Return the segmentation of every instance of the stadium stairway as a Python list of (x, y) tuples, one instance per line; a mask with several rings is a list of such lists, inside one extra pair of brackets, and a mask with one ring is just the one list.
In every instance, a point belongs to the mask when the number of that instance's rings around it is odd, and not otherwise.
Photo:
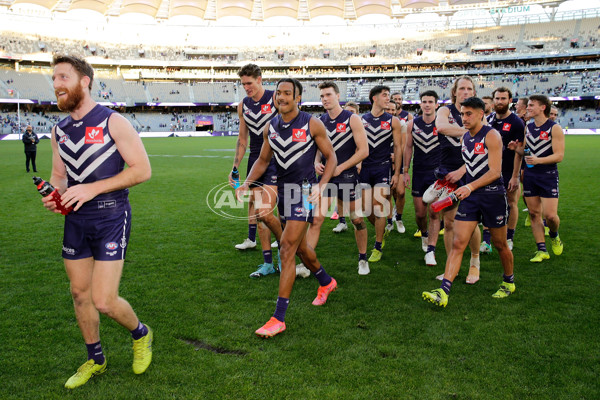
[(189, 96), (191, 102), (196, 102), (195, 97), (193, 91), (193, 86), (191, 85), (187, 85)]

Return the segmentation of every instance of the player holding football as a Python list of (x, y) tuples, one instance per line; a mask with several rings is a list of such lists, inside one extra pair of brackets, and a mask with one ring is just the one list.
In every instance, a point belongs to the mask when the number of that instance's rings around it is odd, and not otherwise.
[(565, 144), (563, 129), (559, 125), (549, 119), (551, 104), (547, 96), (541, 95), (534, 95), (529, 97), (527, 115), (533, 119), (526, 127), (525, 143), (511, 142), (508, 147), (523, 156), (525, 145), (531, 150), (530, 156), (525, 156), (526, 167), (524, 171), (523, 184), (523, 189), (527, 202), (531, 223), (532, 232), (537, 245), (537, 250), (530, 262), (540, 262), (550, 258), (545, 245), (544, 228), (542, 220), (542, 212), (549, 229), (549, 235), (551, 239), (553, 253), (558, 256), (563, 253), (563, 244), (558, 233), (560, 222), (557, 212), (559, 192), (559, 178), (557, 164), (563, 160)]
[(502, 166), (502, 140), (498, 132), (489, 126), (483, 124), (485, 105), (481, 98), (471, 97), (461, 102), (461, 115), (464, 126), (469, 131), (461, 138), (461, 151), (465, 164), (460, 168), (462, 173), (466, 173), (466, 182), (453, 193), (460, 202), (456, 216), (452, 248), (447, 260), (441, 288), (421, 293), (424, 299), (438, 306), (446, 307), (451, 286), (459, 271), (464, 251), (474, 232), (479, 230), (477, 226), (480, 219), (490, 228), (493, 242), (498, 251), (504, 271), (503, 281), (498, 290), (493, 294), (493, 298), (506, 298), (515, 291), (513, 268), (513, 255), (508, 246), (506, 236), (507, 204), (501, 172)]
[[(273, 91), (267, 90), (262, 86), (262, 75), (260, 67), (254, 64), (248, 64), (241, 68), (238, 74), (247, 96), (238, 105), (237, 109), (240, 123), (233, 168), (238, 168), (244, 156), (250, 136), (250, 154), (248, 160), (247, 169), (248, 173), (259, 156), (263, 141), (263, 132), (265, 125), (276, 115), (277, 110), (273, 101), (274, 97)], [(276, 272), (278, 267), (274, 266), (270, 240), (272, 231), (277, 239), (281, 234), (281, 226), (279, 220), (272, 214), (276, 204), (277, 180), (275, 161), (271, 160), (267, 170), (250, 185), (252, 192), (248, 206), (249, 224), (248, 238), (242, 243), (235, 246), (239, 250), (254, 248), (256, 244), (255, 239), (258, 221), (258, 231), (262, 249), (264, 263), (258, 266), (257, 270), (250, 274), (250, 278), (259, 278)], [(229, 177), (230, 185), (235, 186), (230, 172)], [(257, 203), (262, 206), (257, 209)]]
[[(302, 186), (306, 183), (312, 184), (312, 192), (307, 200), (318, 206), (318, 200), (337, 167), (337, 159), (323, 123), (309, 114), (299, 110), (298, 105), (302, 92), (302, 86), (296, 79), (284, 78), (277, 83), (275, 99), (280, 113), (267, 124), (264, 133), (264, 140), (260, 155), (244, 183), (236, 192), (238, 196), (249, 188), (249, 183), (263, 174), (274, 155), (277, 164), (279, 213), (285, 218), (285, 226), (279, 242), (282, 266), (278, 297), (275, 312), (269, 321), (255, 332), (259, 337), (272, 337), (286, 330), (285, 316), (296, 275), (295, 264), (295, 255), (299, 256), (305, 266), (314, 274), (320, 284), (317, 295), (312, 304), (318, 306), (325, 304), (330, 293), (337, 288), (337, 281), (329, 276), (318, 260), (314, 249), (307, 244), (306, 233), (309, 223), (313, 221), (312, 212), (302, 197)], [(317, 149), (327, 161), (320, 181), (316, 182), (314, 162)]]
[[(55, 55), (53, 60), (54, 70), (52, 78), (59, 110), (69, 112), (69, 116), (61, 121), (52, 129), (51, 144), (53, 150), (51, 184), (60, 191), (64, 208), (75, 207), (65, 218), (62, 254), (70, 285), (77, 321), (88, 351), (88, 359), (64, 385), (71, 390), (84, 384), (92, 377), (105, 372), (107, 363), (100, 341), (99, 330), (99, 312), (108, 316), (131, 332), (133, 340), (133, 370), (137, 375), (145, 372), (152, 360), (153, 331), (139, 320), (129, 303), (119, 295), (119, 287), (131, 226), (131, 209), (128, 198), (128, 188), (148, 180), (151, 175), (151, 167), (142, 142), (131, 124), (119, 114), (94, 102), (90, 94), (94, 73), (92, 67), (84, 60), (71, 56)], [(59, 213), (51, 195), (41, 199), (48, 210)]]

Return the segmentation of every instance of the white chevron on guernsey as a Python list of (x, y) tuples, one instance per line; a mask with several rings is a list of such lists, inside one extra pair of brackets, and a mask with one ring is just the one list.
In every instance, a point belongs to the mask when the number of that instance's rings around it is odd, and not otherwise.
[(114, 144), (108, 149), (100, 156), (95, 160), (79, 175), (74, 172), (67, 166), (67, 172), (73, 179), (77, 181), (82, 182), (93, 172), (116, 151), (117, 151), (116, 144)]
[[(314, 143), (310, 140), (305, 143), (297, 143), (303, 146), (292, 146), (298, 153), (285, 162), (284, 159), (279, 156), (279, 153), (275, 152), (274, 153), (277, 162), (282, 168), (286, 169), (298, 159), (308, 151), (309, 151)], [(300, 151), (297, 150), (303, 147), (304, 148)]]
[(528, 146), (536, 157), (540, 156), (550, 148), (553, 146), (551, 140), (542, 140), (538, 138), (535, 138), (530, 135), (527, 135), (527, 144)]
[(437, 135), (434, 135), (433, 132), (427, 134), (420, 128), (415, 124), (413, 127), (413, 132), (412, 132), (414, 144), (422, 151), (425, 153), (429, 153), (432, 150), (439, 146), (439, 143)]
[(446, 137), (451, 144), (456, 147), (458, 147), (461, 145), (460, 140), (462, 138), (458, 137), (446, 136)]
[(484, 145), (484, 154), (479, 154), (474, 157), (474, 150), (470, 152), (468, 151), (463, 151), (463, 154), (466, 155), (468, 160), (465, 162), (466, 168), (470, 175), (474, 176), (481, 171), (484, 167), (488, 165), (488, 161), (487, 158), (488, 154), (488, 150)]
[(264, 127), (266, 123), (270, 119), (272, 114), (260, 114), (264, 117), (257, 121), (252, 121), (248, 119), (244, 118), (244, 120), (249, 129), (250, 132), (256, 135), (262, 135)]
[[(278, 164), (286, 169), (311, 148), (314, 144), (311, 135), (306, 135), (306, 142), (298, 142), (293, 144), (292, 136), (285, 140), (282, 139), (279, 135), (273, 139), (269, 134), (269, 142), (273, 150), (274, 155)], [(309, 124), (307, 122), (301, 129), (308, 131)], [(270, 126), (270, 133), (275, 133), (274, 127)], [(291, 158), (287, 159), (291, 154)]]
[[(91, 156), (108, 144), (112, 142), (112, 138), (108, 135), (104, 134), (104, 143), (93, 144), (88, 148), (80, 155), (75, 159), (59, 147), (59, 151), (63, 159), (73, 166), (74, 168), (79, 169), (83, 163), (87, 161), (90, 156)], [(80, 140), (85, 141), (85, 137)]]

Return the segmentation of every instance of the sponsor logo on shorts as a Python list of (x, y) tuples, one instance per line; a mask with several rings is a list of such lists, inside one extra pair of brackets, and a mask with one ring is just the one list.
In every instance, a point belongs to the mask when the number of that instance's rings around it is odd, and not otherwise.
[(302, 207), (296, 207), (294, 211), (297, 213), (302, 214), (304, 213), (304, 208)]
[(106, 252), (106, 255), (111, 256), (113, 256), (117, 254), (117, 251), (113, 251), (111, 252)]
[(59, 140), (59, 144), (61, 144), (66, 143), (69, 139), (70, 138), (68, 134), (63, 134), (65, 135), (60, 136)]
[(85, 144), (103, 144), (104, 142), (103, 128), (101, 127), (86, 127), (85, 136)]
[(98, 201), (98, 209), (102, 209), (115, 208), (116, 206), (116, 200), (107, 200), (105, 201)]
[(500, 215), (496, 217), (496, 219), (498, 222), (502, 222), (504, 220), (504, 216), (502, 215)]
[(504, 131), (510, 131), (511, 127), (511, 124), (509, 123), (504, 123), (502, 129)]
[(108, 250), (116, 250), (118, 248), (118, 244), (115, 242), (109, 242), (105, 244), (105, 248)]
[(346, 130), (346, 124), (344, 123), (338, 123), (336, 126), (336, 132), (340, 133), (341, 132), (345, 132)]
[(270, 104), (264, 104), (262, 105), (261, 106), (261, 114), (268, 114), (272, 113), (271, 106)]
[(457, 212), (456, 214), (461, 217), (466, 217), (466, 213), (462, 213), (457, 211)]
[(76, 251), (75, 249), (69, 248), (65, 246), (62, 247), (63, 252), (69, 255), (75, 255)]
[(546, 131), (541, 131), (540, 134), (539, 138), (542, 140), (549, 140), (549, 133)]
[(122, 237), (120, 245), (122, 249), (126, 248), (127, 244), (127, 241), (125, 237)]
[(474, 146), (474, 154), (485, 154), (485, 151), (484, 146), (482, 142), (476, 142)]
[(292, 137), (292, 141), (295, 142), (305, 142), (307, 141), (306, 134), (306, 130), (304, 129), (293, 129)]

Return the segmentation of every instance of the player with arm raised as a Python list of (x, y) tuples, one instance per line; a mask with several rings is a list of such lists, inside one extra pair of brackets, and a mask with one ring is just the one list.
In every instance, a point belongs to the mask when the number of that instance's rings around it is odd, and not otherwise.
[[(281, 255), (282, 268), (280, 277), (279, 294), (273, 316), (267, 323), (255, 332), (259, 337), (272, 337), (286, 330), (285, 316), (296, 275), (295, 266), (295, 255), (299, 256), (305, 266), (309, 268), (319, 283), (318, 293), (312, 304), (318, 306), (325, 304), (330, 293), (337, 288), (337, 281), (329, 276), (318, 260), (314, 249), (307, 244), (306, 235), (308, 224), (312, 222), (312, 211), (303, 197), (304, 185), (312, 185), (312, 192), (307, 201), (317, 205), (322, 192), (336, 169), (337, 162), (335, 153), (322, 122), (298, 108), (302, 87), (296, 79), (284, 78), (279, 81), (276, 87), (276, 100), (280, 114), (273, 118), (265, 128), (263, 144), (259, 158), (252, 168), (244, 184), (237, 189), (237, 194), (247, 190), (250, 182), (263, 174), (274, 155), (277, 164), (279, 213), (285, 220), (285, 226), (279, 242)], [(320, 182), (316, 182), (314, 160), (318, 149), (327, 161)]]

